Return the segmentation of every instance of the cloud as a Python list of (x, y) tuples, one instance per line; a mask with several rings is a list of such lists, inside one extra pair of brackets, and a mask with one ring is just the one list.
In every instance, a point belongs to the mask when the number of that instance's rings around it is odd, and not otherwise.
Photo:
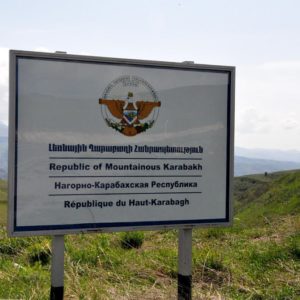
[[(33, 132), (26, 132), (20, 133), (20, 137), (25, 140), (29, 142), (49, 143), (49, 140), (53, 140), (57, 143), (76, 143), (80, 141), (83, 143), (90, 143), (91, 140), (99, 141), (98, 144), (120, 144), (124, 143), (124, 139), (121, 139), (119, 135), (109, 134), (105, 135), (101, 135), (101, 142), (99, 139), (99, 134), (86, 134), (78, 132), (53, 132), (51, 133), (37, 130)], [(143, 143), (162, 142), (166, 141), (170, 139), (179, 138), (190, 137), (204, 133), (215, 131), (220, 131), (224, 130), (224, 125), (221, 123), (217, 123), (199, 128), (201, 127), (192, 128), (180, 131), (172, 132), (163, 132), (155, 134), (142, 135), (137, 138), (135, 143)]]
[[(291, 148), (300, 149), (300, 141), (299, 137), (300, 127), (300, 121), (297, 120), (300, 113), (300, 91), (299, 87), (300, 69), (300, 60), (293, 61), (272, 61), (257, 65), (251, 65), (237, 66), (236, 85), (236, 124), (237, 142), (244, 142), (239, 145), (247, 147), (249, 143), (256, 147), (264, 147), (266, 142), (269, 147), (278, 147), (278, 140), (286, 141), (279, 146), (285, 146)], [(0, 50), (0, 119), (3, 123), (8, 124), (8, 87), (9, 49), (1, 47)], [(54, 51), (42, 46), (38, 46), (33, 51), (50, 52)], [(89, 54), (83, 52), (79, 54)]]
[(300, 149), (300, 141), (299, 137), (300, 129), (300, 121), (298, 121), (300, 113), (300, 91), (299, 87), (300, 69), (300, 60), (289, 61), (271, 61), (256, 65), (246, 65), (237, 67), (236, 84), (236, 141), (240, 146), (249, 147), (272, 147), (290, 149)]
[(300, 61), (277, 61), (273, 62), (267, 62), (259, 66), (262, 70), (271, 70), (279, 71), (277, 70), (285, 71), (300, 70)]
[(45, 47), (41, 46), (38, 47), (33, 50), (39, 52), (53, 52), (51, 53), (55, 52)]
[(8, 69), (9, 63), (9, 49), (0, 47), (0, 121), (5, 122), (3, 123), (8, 124), (8, 75), (9, 77), (8, 73), (9, 67)]
[[(9, 91), (8, 93), (9, 87), (9, 50), (8, 48), (0, 47), (0, 122), (4, 123), (4, 124), (8, 125), (8, 121)], [(48, 48), (41, 46), (34, 48), (34, 50), (32, 51), (53, 53), (56, 52)], [(89, 55), (91, 54), (81, 52), (80, 55)]]
[[(0, 122), (1, 122), (7, 125), (8, 123), (8, 102), (9, 94), (8, 90), (9, 88), (9, 50), (8, 48), (0, 47)], [(41, 46), (36, 48), (35, 47), (34, 51), (45, 52), (53, 52), (53, 51)]]
[(284, 130), (298, 130), (299, 128), (299, 122), (297, 117), (295, 113), (291, 113), (293, 114), (288, 115), (286, 119), (285, 117), (281, 122), (281, 124)]
[(240, 112), (236, 114), (236, 118), (237, 122), (236, 130), (240, 133), (246, 134), (265, 133), (270, 132), (272, 128), (268, 118), (266, 115), (258, 111), (255, 107), (249, 107), (244, 109)]
[(0, 121), (0, 137), (4, 137), (8, 136), (8, 129), (7, 124), (3, 123), (5, 122)]
[(269, 107), (272, 111), (275, 107), (281, 107), (286, 106), (291, 108), (291, 112), (293, 112), (294, 107), (288, 106), (291, 101), (299, 103), (300, 91), (298, 87), (299, 85), (300, 71), (300, 61), (276, 61), (274, 62), (267, 62), (263, 64), (250, 66), (243, 66), (237, 67), (237, 93), (238, 99), (244, 103), (247, 102), (263, 105), (264, 103), (274, 105), (274, 107)]

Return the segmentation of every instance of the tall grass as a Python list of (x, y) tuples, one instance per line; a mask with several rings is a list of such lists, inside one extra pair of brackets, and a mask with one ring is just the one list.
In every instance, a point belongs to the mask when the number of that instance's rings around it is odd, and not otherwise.
[[(300, 228), (299, 193), (300, 173), (290, 173), (268, 175), (268, 179), (258, 176), (237, 179), (236, 189), (242, 188), (235, 195), (238, 207), (233, 228), (193, 229), (193, 299), (300, 299)], [(177, 242), (178, 232), (175, 230), (137, 233), (83, 234), (65, 236), (65, 299), (177, 299)], [(51, 237), (8, 238), (3, 224), (0, 229), (0, 299), (48, 299), (50, 286)], [(241, 190), (246, 188), (248, 196), (245, 200)], [(0, 214), (5, 207), (4, 203), (0, 208)]]

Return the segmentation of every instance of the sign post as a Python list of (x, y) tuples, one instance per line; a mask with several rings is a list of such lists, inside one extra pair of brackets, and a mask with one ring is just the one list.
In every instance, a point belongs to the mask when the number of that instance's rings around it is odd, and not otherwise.
[(57, 235), (52, 237), (52, 249), (51, 272), (51, 282), (50, 299), (53, 300), (61, 300), (63, 299), (64, 291), (64, 236), (62, 235)]
[(179, 229), (179, 236), (178, 259), (178, 300), (192, 300), (192, 228), (187, 228), (185, 229)]

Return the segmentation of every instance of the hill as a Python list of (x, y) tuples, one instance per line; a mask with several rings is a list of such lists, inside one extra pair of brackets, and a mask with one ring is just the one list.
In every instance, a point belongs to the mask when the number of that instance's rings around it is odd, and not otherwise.
[(273, 149), (249, 148), (235, 147), (235, 155), (249, 158), (260, 159), (279, 161), (288, 161), (296, 162), (300, 163), (300, 151), (294, 150), (285, 150)]
[(234, 171), (235, 176), (239, 176), (252, 174), (256, 174), (268, 172), (268, 173), (273, 172), (275, 172), (287, 170), (291, 170), (300, 169), (300, 162), (286, 161), (279, 161), (267, 159), (262, 159), (252, 158), (240, 156), (235, 156)]
[[(272, 212), (277, 217), (281, 215), (292, 214), (300, 214), (300, 170), (293, 170), (295, 171), (279, 172), (275, 173), (251, 175), (234, 178), (234, 187), (235, 209), (237, 213), (242, 214), (250, 210), (252, 214), (255, 212), (261, 215), (265, 212), (266, 214), (271, 215)], [(253, 216), (249, 219), (259, 220)]]
[[(234, 172), (235, 176), (239, 176), (251, 174), (255, 174), (267, 172), (274, 172), (286, 170), (300, 169), (300, 151), (284, 151), (269, 149), (248, 149), (239, 147), (235, 147), (235, 159)], [(0, 122), (0, 179), (7, 179), (8, 167), (8, 128), (5, 124)]]
[[(300, 171), (275, 173), (264, 175), (254, 175), (235, 178), (234, 185), (235, 211), (233, 228), (193, 229), (193, 299), (300, 299)], [(66, 299), (176, 299), (177, 247), (177, 230), (151, 232), (74, 235), (66, 236), (65, 291)], [(3, 227), (0, 234), (0, 298), (47, 299), (49, 294), (50, 273), (50, 239), (46, 237), (7, 239)], [(131, 239), (142, 243), (133, 248), (123, 244)]]
[(0, 224), (6, 224), (7, 206), (6, 208), (7, 196), (7, 182), (3, 180), (0, 179)]
[(1, 121), (0, 122), (0, 179), (7, 179), (8, 157), (8, 126)]
[(1, 180), (0, 178), (0, 202), (6, 202), (7, 200), (7, 182), (5, 180)]
[(8, 126), (1, 121), (0, 122), (0, 137), (8, 137)]
[(8, 162), (8, 139), (9, 138), (0, 136), (0, 179), (5, 179), (7, 178)]

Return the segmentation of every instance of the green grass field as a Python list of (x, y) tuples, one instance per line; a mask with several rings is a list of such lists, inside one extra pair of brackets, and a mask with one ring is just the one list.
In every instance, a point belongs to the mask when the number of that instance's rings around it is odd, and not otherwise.
[[(300, 171), (241, 177), (235, 179), (235, 206), (234, 227), (223, 229), (214, 228), (193, 230), (193, 299), (300, 299)], [(150, 231), (138, 236), (144, 241), (139, 249), (123, 247), (124, 237), (123, 233), (75, 235), (66, 236), (65, 269), (65, 299), (177, 299), (177, 230)], [(7, 239), (5, 225), (6, 203), (0, 203), (0, 221), (2, 225), (0, 231), (0, 298), (25, 299), (49, 299), (50, 278), (51, 240), (47, 237), (21, 238)], [(5, 186), (0, 191), (6, 193)]]
[(5, 225), (7, 221), (7, 185), (6, 181), (2, 180), (0, 180), (0, 225)]

